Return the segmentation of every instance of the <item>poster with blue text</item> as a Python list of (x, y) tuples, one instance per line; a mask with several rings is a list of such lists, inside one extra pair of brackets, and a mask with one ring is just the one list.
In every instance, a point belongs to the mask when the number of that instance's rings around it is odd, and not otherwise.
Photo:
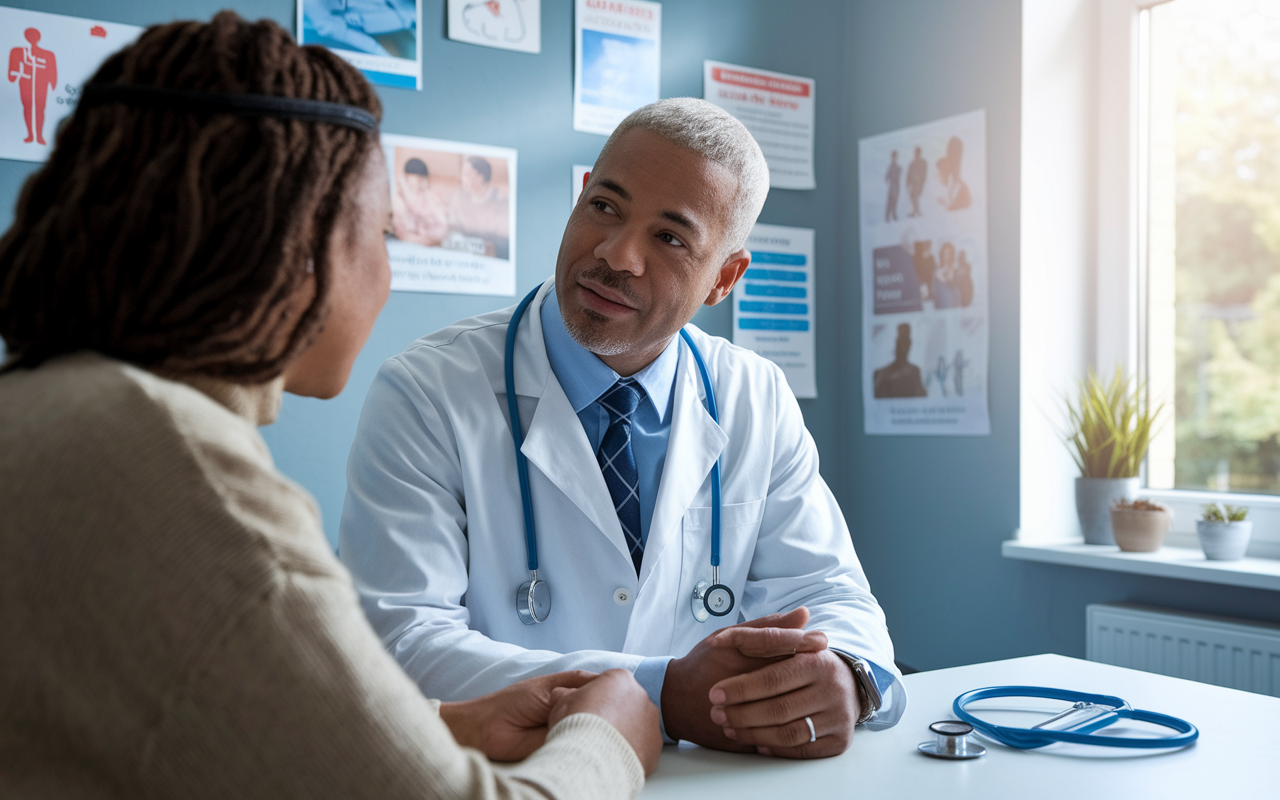
[(661, 40), (661, 4), (644, 0), (575, 0), (575, 41), (574, 130), (609, 135), (630, 112), (659, 99), (659, 79)]
[(57, 125), (76, 107), (82, 86), (108, 56), (132, 42), (142, 31), (141, 27), (27, 10), (0, 7), (0, 43), (8, 56), (7, 80), (0, 85), (0, 158), (37, 162), (46, 160), (51, 150)]
[(422, 0), (297, 0), (297, 41), (301, 44), (313, 44), (325, 46), (360, 70), (374, 84), (420, 90), (422, 86)]
[(756, 223), (745, 244), (752, 257), (747, 271), (734, 289), (733, 298), (734, 320), (733, 343), (753, 351), (778, 365), (783, 371), (796, 398), (813, 398), (817, 397), (815, 367), (814, 229)]
[(908, 435), (986, 435), (990, 433), (987, 390), (989, 329), (985, 115), (982, 110), (859, 140), (859, 203), (862, 289), (862, 377), (865, 431), (869, 434)]

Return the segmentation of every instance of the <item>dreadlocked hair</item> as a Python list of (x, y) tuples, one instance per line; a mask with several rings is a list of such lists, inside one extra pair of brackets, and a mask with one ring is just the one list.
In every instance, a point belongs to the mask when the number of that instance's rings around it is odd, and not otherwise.
[[(243, 384), (270, 381), (313, 341), (326, 317), (332, 268), (326, 250), (332, 230), (377, 136), (335, 124), (149, 108), (111, 103), (79, 108), (60, 129), (51, 158), (22, 188), (12, 228), (0, 240), (0, 332), (12, 357), (6, 368), (32, 367), (60, 354), (87, 349), (165, 373), (208, 375)], [(380, 117), (381, 103), (359, 72), (323, 48), (297, 46), (288, 32), (269, 20), (248, 23), (232, 12), (221, 12), (208, 23), (186, 21), (152, 27), (102, 65), (90, 82), (135, 84), (210, 93), (250, 93), (331, 101), (359, 106)]]

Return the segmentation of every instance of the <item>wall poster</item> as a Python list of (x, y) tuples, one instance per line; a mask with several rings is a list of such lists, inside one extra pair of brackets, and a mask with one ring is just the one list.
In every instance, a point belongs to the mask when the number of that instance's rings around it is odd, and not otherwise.
[(575, 0), (575, 35), (574, 130), (608, 136), (630, 112), (659, 99), (661, 3), (644, 0)]
[(572, 198), (571, 209), (576, 206), (584, 190), (591, 171), (593, 167), (586, 165), (578, 165), (576, 164), (572, 166)]
[(865, 432), (869, 434), (912, 435), (988, 435), (990, 430), (987, 396), (989, 332), (985, 115), (982, 110), (859, 140), (863, 387)]
[(422, 0), (297, 0), (297, 40), (299, 44), (313, 44), (325, 46), (360, 70), (371, 83), (401, 88), (422, 89)]
[(513, 296), (515, 289), (516, 174), (517, 153), (514, 149), (387, 134), (381, 136), (392, 191), (392, 231), (386, 238), (392, 273), (392, 290)]
[(40, 162), (48, 158), (59, 122), (75, 108), (81, 88), (107, 57), (132, 42), (143, 31), (141, 27), (27, 10), (0, 7), (0, 44), (8, 55), (7, 81), (0, 83), (0, 158)]
[(745, 244), (752, 255), (750, 266), (733, 291), (734, 326), (733, 342), (770, 360), (783, 369), (790, 387), (797, 398), (816, 398), (815, 364), (814, 229), (756, 223)]
[(816, 188), (814, 168), (815, 80), (713, 61), (704, 61), (704, 98), (726, 110), (744, 124), (759, 144), (770, 169), (770, 186), (774, 188), (807, 190)]
[(540, 53), (540, 0), (448, 0), (448, 37), (453, 40), (474, 44), (529, 53)]

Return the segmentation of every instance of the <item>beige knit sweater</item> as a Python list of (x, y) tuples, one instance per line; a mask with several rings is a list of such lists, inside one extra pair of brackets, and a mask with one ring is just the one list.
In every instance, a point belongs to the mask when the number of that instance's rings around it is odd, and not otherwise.
[(324, 540), (314, 503), (304, 491), (276, 471), (256, 426), (272, 420), (280, 403), (280, 383), (249, 388), (208, 380), (180, 383), (92, 354), (77, 354), (0, 377), (0, 798), (172, 797), (177, 798), (610, 798), (635, 797), (644, 781), (641, 766), (623, 737), (599, 716), (578, 713), (555, 726), (542, 749), (521, 764), (495, 768), (478, 752), (458, 747), (437, 712), (382, 647), (362, 616), (350, 579)]

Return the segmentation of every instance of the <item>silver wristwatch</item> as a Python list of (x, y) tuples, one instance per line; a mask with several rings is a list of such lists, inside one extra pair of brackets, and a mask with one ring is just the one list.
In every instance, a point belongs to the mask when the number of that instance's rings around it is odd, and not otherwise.
[(850, 666), (859, 694), (861, 712), (856, 724), (862, 724), (873, 718), (882, 706), (883, 700), (868, 662), (861, 658), (854, 657), (839, 651), (834, 651)]

